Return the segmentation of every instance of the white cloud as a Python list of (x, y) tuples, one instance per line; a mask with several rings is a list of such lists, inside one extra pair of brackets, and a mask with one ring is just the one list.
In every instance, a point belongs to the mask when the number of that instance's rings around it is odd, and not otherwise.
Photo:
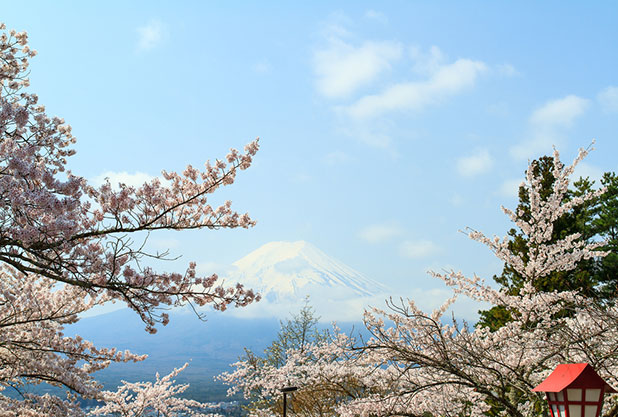
[(505, 197), (512, 198), (518, 198), (519, 188), (522, 182), (522, 179), (510, 179), (504, 181), (501, 185), (499, 189), (499, 194)]
[(341, 127), (338, 130), (343, 134), (358, 141), (370, 146), (387, 150), (393, 153), (394, 151), (392, 147), (392, 139), (388, 133), (388, 129), (381, 126), (376, 128), (376, 126), (368, 123), (364, 123), (361, 121), (354, 121), (347, 126)]
[(569, 95), (563, 98), (548, 101), (532, 113), (529, 120), (530, 128), (527, 139), (520, 143), (511, 147), (510, 152), (512, 156), (518, 159), (537, 158), (542, 154), (548, 154), (552, 152), (552, 146), (560, 146), (565, 136), (565, 130), (572, 126), (576, 119), (583, 115), (589, 105), (589, 100), (573, 95)]
[(464, 59), (460, 59), (451, 64), (443, 65), (428, 79), (424, 81), (398, 83), (378, 94), (365, 96), (348, 106), (341, 108), (345, 113), (355, 119), (368, 119), (388, 112), (405, 110), (418, 111), (429, 105), (434, 104), (469, 87), (473, 86), (478, 76), (488, 68), (483, 62)]
[(449, 200), (449, 203), (454, 206), (457, 207), (461, 207), (464, 202), (464, 198), (458, 193), (454, 193)]
[(484, 173), (490, 170), (493, 165), (493, 159), (487, 149), (479, 149), (473, 154), (468, 156), (462, 157), (457, 160), (457, 170), (460, 175), (470, 177)]
[(375, 80), (379, 74), (390, 68), (391, 62), (400, 58), (402, 49), (401, 44), (394, 42), (365, 42), (360, 46), (356, 47), (344, 41), (338, 37), (331, 37), (327, 48), (314, 52), (314, 70), (317, 76), (316, 84), (319, 92), (327, 98), (339, 98), (348, 96), (359, 88)]
[(269, 61), (266, 60), (262, 60), (254, 64), (253, 68), (256, 73), (261, 74), (267, 74), (271, 72), (272, 68), (272, 67)]
[(121, 183), (128, 185), (128, 186), (139, 187), (146, 182), (150, 181), (155, 178), (148, 174), (142, 172), (138, 172), (130, 174), (125, 171), (120, 172), (116, 172), (108, 171), (92, 179), (92, 185), (97, 186), (101, 186), (105, 181), (108, 177), (113, 188), (117, 188), (118, 184)]
[(334, 151), (324, 156), (323, 160), (326, 164), (331, 165), (340, 165), (348, 162), (352, 159), (351, 158), (347, 153), (340, 151)]
[(506, 77), (513, 77), (521, 75), (519, 71), (512, 65), (507, 63), (503, 64), (501, 64), (496, 66), (496, 71), (497, 69), (498, 74), (502, 75)]
[(424, 53), (421, 48), (414, 46), (410, 48), (410, 55), (414, 62), (413, 69), (416, 73), (429, 76), (434, 74), (439, 70), (446, 60), (446, 56), (443, 53), (437, 46), (433, 46), (430, 48), (428, 53)]
[(371, 225), (364, 228), (359, 232), (358, 236), (363, 240), (370, 243), (379, 243), (387, 241), (394, 237), (398, 236), (402, 234), (401, 228), (394, 224), (374, 224), (376, 225)]
[(576, 167), (573, 174), (571, 178), (574, 182), (580, 178), (584, 178), (588, 177), (590, 181), (595, 181), (596, 185), (599, 185), (604, 172), (601, 168), (597, 167), (586, 162), (580, 162)]
[(338, 38), (348, 38), (352, 37), (352, 33), (346, 28), (354, 25), (354, 20), (340, 10), (330, 13), (324, 20), (320, 22), (319, 34), (325, 39), (330, 40)]
[[(386, 300), (391, 297), (395, 303), (399, 303), (399, 297), (402, 296), (405, 304), (407, 299), (412, 299), (419, 308), (426, 312), (430, 312), (442, 306), (446, 300), (453, 296), (453, 291), (447, 288), (408, 288), (410, 289), (393, 291), (369, 297), (364, 297), (341, 300), (334, 302), (327, 297), (310, 297), (310, 303), (315, 310), (316, 315), (322, 323), (356, 321), (362, 320), (363, 312), (373, 307), (387, 309)], [(304, 304), (304, 299), (300, 298), (294, 302), (271, 302), (263, 298), (260, 302), (254, 303), (242, 308), (234, 308), (227, 310), (224, 314), (242, 318), (277, 318), (281, 320), (289, 318), (291, 314), (299, 311)], [(448, 317), (453, 312), (458, 319), (463, 319), (473, 323), (478, 320), (478, 310), (490, 308), (490, 305), (472, 300), (466, 297), (460, 297), (444, 316)]]
[[(310, 303), (319, 319), (322, 323), (329, 323), (334, 321), (341, 322), (362, 320), (364, 311), (372, 307), (386, 308), (385, 300), (393, 294), (388, 293), (365, 297), (358, 297), (338, 300), (334, 301), (327, 296), (310, 298)], [(300, 311), (304, 304), (304, 299), (302, 297), (295, 301), (285, 300), (270, 301), (266, 298), (242, 308), (235, 308), (227, 310), (226, 314), (241, 318), (267, 318), (271, 317), (283, 320), (291, 316), (290, 314)]]
[(614, 86), (608, 86), (597, 94), (597, 99), (600, 104), (605, 112), (610, 113), (618, 113), (618, 87)]
[(399, 251), (400, 255), (406, 258), (415, 259), (424, 258), (432, 255), (439, 252), (440, 248), (436, 244), (431, 241), (427, 240), (418, 240), (414, 241), (404, 241), (400, 246)]
[(198, 262), (196, 266), (196, 274), (203, 276), (209, 276), (215, 273), (222, 277), (225, 277), (231, 275), (239, 269), (234, 265), (208, 261), (205, 262)]
[(510, 113), (510, 109), (508, 103), (507, 103), (503, 101), (502, 101), (490, 104), (487, 108), (487, 112), (493, 115), (503, 117), (508, 116)]
[[(446, 62), (446, 56), (436, 45), (425, 51), (415, 46), (409, 49), (408, 64), (412, 63), (412, 70), (415, 74), (415, 79), (385, 84), (387, 79), (384, 75), (402, 56), (402, 43), (394, 41), (377, 41), (353, 42), (354, 36), (339, 24), (330, 23), (322, 33), (327, 42), (326, 47), (316, 51), (313, 56), (314, 72), (316, 76), (316, 89), (323, 96), (341, 101), (333, 107), (338, 117), (338, 131), (368, 145), (381, 148), (396, 155), (391, 139), (393, 128), (392, 122), (389, 118), (379, 116), (398, 111), (419, 111), (430, 105), (434, 105), (474, 85), (478, 77), (489, 69), (484, 62), (462, 59), (452, 62)], [(377, 81), (388, 87), (374, 87), (373, 91), (361, 91), (362, 95), (354, 97), (353, 94)], [(376, 13), (368, 12), (367, 18), (378, 18)], [(337, 21), (343, 18), (337, 15)]]
[(138, 41), (137, 45), (138, 49), (143, 51), (152, 49), (160, 44), (166, 34), (166, 29), (164, 25), (158, 20), (151, 20), (147, 25), (137, 28), (138, 36)]
[(573, 95), (569, 95), (563, 98), (549, 101), (533, 112), (530, 118), (530, 122), (535, 125), (545, 127), (570, 127), (576, 118), (582, 115), (588, 106), (589, 100)]
[(348, 31), (345, 26), (350, 24), (351, 20), (347, 16), (335, 13), (331, 15), (330, 21), (324, 24), (322, 24), (322, 28), (320, 32), (325, 39), (332, 41), (344, 38), (348, 38), (352, 36), (351, 32)]
[(375, 20), (379, 22), (384, 24), (388, 22), (388, 20), (385, 14), (384, 13), (373, 10), (367, 10), (365, 13), (365, 17), (369, 19)]
[(304, 172), (300, 172), (295, 175), (288, 177), (288, 180), (293, 183), (306, 183), (310, 182), (314, 179), (311, 175)]
[(545, 154), (552, 154), (552, 146), (561, 147), (564, 136), (553, 130), (533, 130), (529, 135), (527, 140), (515, 145), (510, 148), (511, 155), (516, 159), (532, 159), (537, 158)]

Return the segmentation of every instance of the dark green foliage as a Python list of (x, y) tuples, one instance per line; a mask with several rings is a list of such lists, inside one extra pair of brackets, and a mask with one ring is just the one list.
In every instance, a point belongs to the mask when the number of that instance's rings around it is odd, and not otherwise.
[[(616, 296), (616, 290), (618, 281), (618, 178), (614, 173), (605, 173), (600, 184), (608, 189), (606, 193), (577, 207), (555, 221), (552, 236), (552, 243), (578, 232), (583, 240), (588, 242), (606, 240), (608, 244), (600, 249), (612, 252), (608, 256), (598, 259), (583, 260), (571, 271), (555, 272), (536, 280), (533, 284), (538, 291), (544, 292), (574, 290), (587, 297), (606, 303)], [(534, 175), (541, 178), (541, 198), (546, 199), (550, 196), (555, 179), (553, 175), (553, 158), (545, 156), (538, 160), (534, 166)], [(476, 326), (488, 326), (491, 330), (496, 330), (512, 319), (513, 312), (508, 311), (503, 307), (498, 306), (484, 311), (479, 311), (480, 319)], [(511, 294), (518, 294), (524, 283), (523, 279), (511, 266), (505, 265), (501, 275), (494, 276), (494, 280)], [(518, 255), (526, 262), (528, 258), (528, 240), (519, 230), (512, 229), (507, 232), (511, 239), (509, 246), (512, 252)], [(580, 178), (564, 197), (565, 202), (594, 191), (594, 182), (586, 178)], [(520, 187), (517, 214), (522, 220), (530, 219), (530, 203), (525, 187)]]
[(608, 243), (601, 249), (611, 252), (600, 261), (595, 276), (596, 279), (600, 284), (599, 292), (602, 299), (607, 300), (614, 298), (618, 295), (618, 204), (618, 176), (614, 173), (605, 173), (600, 183), (607, 188), (606, 193), (601, 197), (597, 208), (597, 212), (592, 224), (593, 230)]

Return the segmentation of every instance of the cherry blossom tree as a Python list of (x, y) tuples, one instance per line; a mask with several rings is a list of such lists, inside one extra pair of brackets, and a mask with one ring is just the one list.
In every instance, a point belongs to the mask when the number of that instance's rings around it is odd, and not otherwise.
[(157, 372), (155, 383), (148, 382), (130, 383), (122, 380), (123, 385), (118, 388), (117, 392), (104, 391), (99, 394), (99, 398), (106, 404), (96, 408), (90, 412), (87, 416), (98, 416), (117, 415), (121, 417), (146, 417), (155, 414), (161, 416), (175, 417), (184, 416), (206, 417), (210, 416), (214, 417), (218, 415), (211, 413), (203, 413), (199, 410), (206, 410), (215, 406), (193, 400), (175, 397), (184, 392), (189, 386), (188, 384), (176, 385), (173, 379), (188, 366), (187, 362), (180, 368), (176, 368), (169, 374), (161, 378)]
[[(77, 397), (96, 398), (101, 388), (91, 374), (108, 366), (111, 362), (144, 360), (144, 356), (97, 347), (79, 337), (64, 337), (63, 327), (78, 320), (79, 314), (108, 301), (123, 302), (138, 314), (149, 332), (154, 332), (157, 324), (165, 325), (170, 320), (165, 310), (175, 306), (187, 305), (193, 308), (206, 305), (222, 310), (231, 305), (241, 307), (259, 299), (258, 295), (239, 284), (225, 288), (216, 275), (202, 277), (197, 275), (195, 263), (190, 263), (184, 273), (157, 271), (143, 263), (149, 258), (165, 259), (165, 254), (149, 253), (130, 239), (133, 235), (164, 230), (210, 229), (250, 227), (256, 223), (247, 215), (232, 210), (230, 201), (213, 208), (207, 198), (220, 187), (232, 184), (238, 172), (249, 167), (258, 149), (258, 139), (246, 145), (244, 153), (232, 149), (224, 161), (206, 162), (203, 172), (189, 165), (182, 173), (162, 171), (163, 180), (156, 178), (137, 188), (121, 184), (116, 188), (108, 181), (100, 187), (94, 187), (67, 169), (67, 159), (76, 152), (70, 147), (75, 141), (70, 127), (62, 118), (48, 116), (36, 95), (28, 92), (28, 62), (37, 53), (28, 46), (26, 32), (7, 31), (4, 24), (0, 25), (0, 391), (14, 389), (23, 395), (16, 399), (0, 394), (0, 415), (39, 416), (78, 415)], [(65, 387), (73, 393), (63, 400), (49, 395), (37, 396), (23, 392), (23, 386), (42, 382)], [(163, 378), (157, 389), (165, 385)]]
[(232, 365), (235, 369), (230, 372), (223, 372), (218, 378), (231, 386), (227, 395), (232, 395), (241, 392), (250, 403), (246, 408), (251, 416), (266, 416), (281, 415), (283, 409), (281, 388), (289, 386), (299, 387), (298, 391), (292, 393), (289, 405), (296, 416), (322, 416), (337, 415), (337, 408), (351, 398), (361, 398), (378, 388), (377, 380), (362, 379), (358, 377), (367, 373), (361, 360), (352, 350), (355, 345), (356, 339), (340, 331), (335, 326), (329, 338), (321, 337), (304, 344), (302, 348), (287, 348), (282, 362), (276, 362), (249, 352), (240, 360)]
[[(264, 351), (263, 356), (245, 348), (245, 353), (236, 364), (232, 364), (237, 368), (232, 372), (225, 372), (217, 378), (232, 386), (227, 394), (232, 395), (241, 392), (250, 403), (244, 407), (250, 414), (266, 415), (283, 411), (281, 388), (289, 386), (301, 386), (302, 390), (291, 393), (290, 405), (296, 415), (323, 415), (334, 410), (337, 404), (347, 397), (345, 391), (355, 389), (353, 380), (336, 386), (327, 383), (323, 376), (316, 378), (315, 371), (319, 363), (328, 367), (350, 355), (341, 346), (347, 337), (335, 329), (335, 333), (340, 339), (336, 346), (329, 342), (329, 332), (319, 329), (317, 317), (307, 298), (303, 307), (298, 314), (293, 314), (291, 318), (282, 323), (276, 338)], [(311, 377), (310, 382), (305, 377)]]
[[(541, 198), (540, 178), (534, 175), (534, 161), (529, 168), (524, 186), (530, 200), (530, 216), (524, 217), (508, 209), (502, 208), (525, 237), (529, 245), (526, 258), (510, 251), (509, 238), (488, 237), (477, 230), (467, 229), (468, 237), (489, 247), (492, 252), (525, 279), (520, 292), (514, 295), (506, 288), (496, 289), (476, 276), (468, 277), (459, 272), (431, 273), (453, 289), (455, 295), (434, 312), (427, 313), (417, 307), (413, 300), (388, 301), (388, 309), (373, 309), (365, 312), (364, 323), (371, 336), (366, 342), (359, 342), (335, 331), (331, 340), (313, 345), (303, 352), (291, 350), (287, 352), (288, 360), (282, 367), (258, 369), (245, 360), (235, 363), (235, 371), (224, 375), (232, 387), (231, 392), (260, 393), (265, 397), (274, 397), (283, 384), (291, 383), (300, 387), (298, 392), (310, 392), (321, 387), (329, 393), (332, 406), (326, 413), (308, 412), (303, 415), (378, 416), (507, 416), (516, 417), (549, 416), (544, 397), (531, 391), (560, 363), (588, 362), (612, 385), (618, 387), (618, 308), (615, 302), (603, 303), (574, 291), (541, 292), (534, 287), (535, 282), (553, 272), (573, 269), (580, 261), (608, 254), (599, 250), (605, 242), (586, 242), (576, 233), (557, 240), (551, 238), (554, 222), (563, 215), (603, 193), (602, 189), (568, 200), (564, 200), (574, 168), (587, 154), (589, 150), (581, 150), (572, 165), (564, 166), (555, 150), (553, 158), (553, 173), (555, 180), (548, 198)], [(472, 327), (468, 323), (444, 317), (460, 294), (504, 308), (513, 319), (495, 331), (485, 326)], [(618, 416), (618, 402), (614, 396), (605, 401), (604, 417)], [(277, 409), (256, 410), (256, 415), (278, 414)]]

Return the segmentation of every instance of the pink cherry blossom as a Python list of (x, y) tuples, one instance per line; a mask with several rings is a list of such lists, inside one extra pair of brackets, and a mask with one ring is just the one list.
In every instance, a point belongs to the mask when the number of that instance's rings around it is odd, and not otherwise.
[[(186, 305), (191, 307), (208, 305), (223, 311), (230, 305), (241, 307), (258, 300), (259, 295), (239, 284), (225, 287), (216, 275), (198, 276), (195, 263), (189, 263), (184, 272), (162, 272), (143, 265), (145, 256), (163, 259), (166, 255), (147, 253), (129, 237), (140, 232), (155, 233), (159, 230), (249, 228), (256, 224), (248, 215), (233, 211), (230, 201), (214, 209), (207, 199), (219, 188), (233, 183), (239, 170), (247, 169), (258, 150), (258, 139), (247, 145), (244, 154), (232, 149), (223, 162), (218, 160), (214, 167), (207, 161), (204, 172), (190, 166), (182, 173), (162, 171), (165, 185), (157, 178), (136, 188), (121, 184), (117, 190), (108, 181), (99, 187), (90, 186), (85, 179), (67, 170), (67, 159), (75, 154), (72, 128), (61, 118), (48, 116), (36, 95), (27, 91), (29, 59), (37, 54), (27, 44), (27, 33), (12, 30), (7, 33), (4, 24), (0, 24), (0, 369), (0, 390), (21, 390), (24, 385), (45, 382), (69, 389), (71, 393), (65, 398), (24, 394), (17, 400), (0, 394), (0, 416), (80, 416), (76, 396), (99, 398), (101, 388), (92, 374), (113, 362), (142, 361), (145, 356), (98, 347), (78, 336), (69, 338), (63, 334), (64, 326), (77, 321), (79, 314), (108, 301), (123, 302), (138, 314), (149, 332), (155, 332), (157, 324), (167, 325), (169, 317), (165, 311), (171, 307)], [(168, 376), (154, 385), (163, 404), (193, 405), (171, 397), (183, 390), (171, 387)]]

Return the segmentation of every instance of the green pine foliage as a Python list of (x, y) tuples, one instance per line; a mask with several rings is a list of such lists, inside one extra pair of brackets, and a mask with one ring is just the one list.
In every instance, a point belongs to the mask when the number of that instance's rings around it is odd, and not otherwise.
[[(581, 261), (574, 270), (562, 272), (554, 272), (533, 282), (536, 289), (544, 292), (572, 290), (601, 303), (607, 303), (617, 296), (618, 276), (618, 178), (615, 173), (605, 173), (601, 181), (601, 186), (607, 187), (607, 192), (597, 198), (577, 207), (555, 221), (551, 241), (557, 241), (573, 233), (579, 233), (585, 241), (607, 241), (607, 245), (600, 249), (612, 252), (604, 258)], [(555, 179), (553, 175), (553, 158), (545, 156), (536, 161), (533, 174), (542, 181), (541, 198), (546, 199), (550, 195)], [(498, 329), (511, 320), (513, 312), (508, 311), (501, 307), (494, 307), (488, 310), (479, 311), (480, 319), (476, 326), (486, 326), (493, 330)], [(523, 278), (512, 268), (506, 264), (500, 276), (494, 276), (494, 280), (511, 294), (518, 294), (523, 285)], [(526, 237), (518, 229), (510, 229), (507, 234), (511, 237), (509, 248), (527, 262), (528, 244)], [(565, 196), (566, 202), (595, 190), (594, 181), (581, 177)], [(519, 204), (516, 212), (523, 219), (528, 219), (530, 215), (530, 205), (527, 192), (523, 186), (519, 188)]]
[(602, 238), (606, 240), (607, 244), (601, 249), (611, 252), (598, 263), (598, 267), (595, 272), (595, 278), (600, 284), (598, 289), (600, 298), (607, 300), (615, 299), (618, 295), (618, 176), (614, 173), (605, 173), (601, 181), (602, 186), (607, 187), (606, 193), (601, 198), (598, 205), (596, 215), (592, 223), (593, 230)]

